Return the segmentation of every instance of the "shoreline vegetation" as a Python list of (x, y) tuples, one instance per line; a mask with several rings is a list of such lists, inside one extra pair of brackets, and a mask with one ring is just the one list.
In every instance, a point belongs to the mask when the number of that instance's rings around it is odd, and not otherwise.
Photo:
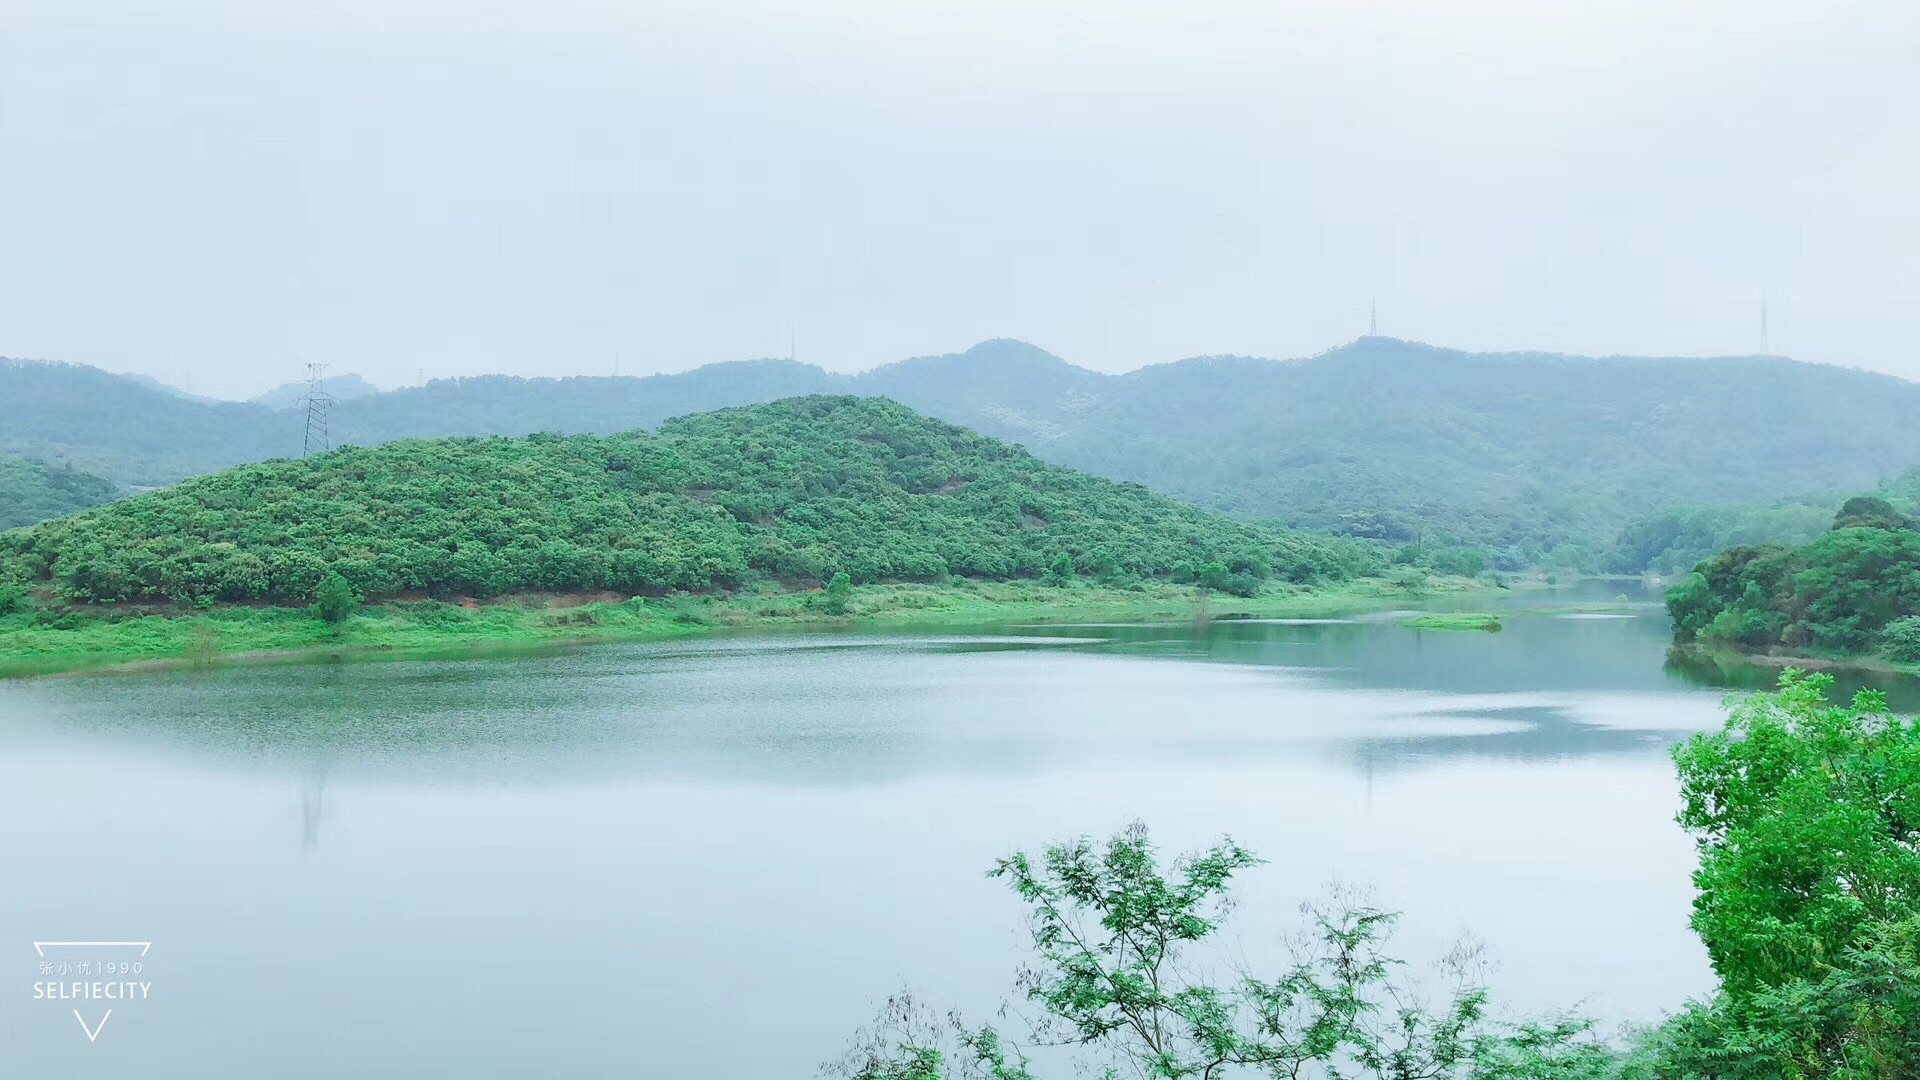
[(1449, 632), (1499, 632), (1502, 628), (1502, 621), (1498, 616), (1480, 612), (1437, 612), (1415, 616), (1402, 620), (1400, 625), (1413, 629)]
[(854, 586), (837, 599), (829, 589), (787, 590), (767, 587), (730, 593), (625, 598), (603, 594), (522, 594), (484, 603), (404, 599), (368, 604), (334, 624), (317, 617), (312, 607), (263, 606), (76, 608), (40, 625), (26, 612), (0, 617), (0, 678), (314, 660), (460, 658), (602, 643), (668, 640), (730, 630), (921, 625), (973, 626), (1095, 617), (1129, 621), (1265, 617), (1328, 617), (1377, 610), (1432, 595), (1464, 595), (1490, 587), (1466, 578), (1433, 578), (1416, 590), (1391, 580), (1367, 579), (1239, 597), (1183, 585), (1148, 583), (1135, 588), (969, 580), (937, 585), (907, 583)]
[(1764, 666), (1906, 674), (1920, 673), (1920, 522), (1878, 495), (1847, 499), (1824, 536), (1799, 547), (1768, 545), (1731, 547), (1702, 562), (1667, 593), (1666, 604), (1673, 623), (1675, 652), (1685, 656), (1741, 655), (1748, 663)]
[(1148, 491), (1044, 463), (1022, 448), (927, 418), (881, 398), (806, 397), (682, 417), (650, 433), (398, 442), (240, 467), (0, 535), (0, 677), (108, 666), (160, 667), (304, 655), (466, 654), (597, 640), (653, 640), (729, 628), (769, 629), (812, 622), (973, 624), (1069, 617), (1126, 619), (1314, 615), (1469, 587), (1485, 566), (1438, 552), (1226, 518)]

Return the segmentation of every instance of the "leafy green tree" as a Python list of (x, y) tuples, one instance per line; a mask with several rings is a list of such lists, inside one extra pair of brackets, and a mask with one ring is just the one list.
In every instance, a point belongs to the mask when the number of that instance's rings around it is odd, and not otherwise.
[(1054, 586), (1064, 586), (1071, 583), (1075, 576), (1075, 568), (1071, 556), (1062, 552), (1052, 560), (1043, 576), (1043, 583)]
[(1654, 1063), (1658, 1080), (1902, 1080), (1920, 1073), (1920, 921), (1909, 919), (1896, 923), (1871, 923), (1860, 945), (1847, 948), (1818, 979), (1799, 978), (1741, 993), (1720, 993), (1707, 1002), (1695, 1002), (1657, 1031), (1642, 1050)]
[(330, 573), (315, 590), (315, 612), (324, 622), (337, 626), (345, 622), (363, 603), (363, 598), (340, 573)]
[(1910, 663), (1920, 662), (1920, 616), (1905, 616), (1888, 623), (1881, 633), (1880, 648), (1883, 655), (1897, 662)]
[(1723, 731), (1695, 736), (1674, 752), (1684, 801), (1679, 821), (1694, 836), (1700, 852), (1694, 924), (1725, 986), (1736, 993), (1798, 978), (1818, 979), (1849, 949), (1860, 944), (1864, 926), (1906, 919), (1920, 902), (1920, 739), (1913, 724), (1891, 718), (1879, 693), (1863, 690), (1848, 707), (1825, 701), (1832, 678), (1789, 672), (1776, 693), (1749, 698), (1734, 709)]
[(846, 614), (852, 593), (852, 584), (850, 576), (845, 571), (835, 572), (824, 589), (824, 610), (831, 614), (837, 615)]
[(1886, 499), (1873, 495), (1862, 495), (1847, 499), (1836, 514), (1832, 528), (1836, 530), (1849, 528), (1914, 529), (1914, 521), (1894, 508)]
[(1109, 548), (1103, 545), (1092, 549), (1084, 559), (1082, 569), (1088, 575), (1101, 582), (1112, 582), (1121, 576), (1121, 566)]
[(1231, 569), (1225, 562), (1214, 561), (1203, 564), (1196, 572), (1197, 583), (1203, 588), (1245, 597), (1254, 596), (1259, 590), (1259, 579), (1248, 571)]
[(1920, 614), (1920, 533), (1905, 529), (1845, 528), (1821, 537), (1798, 554), (1806, 568), (1795, 575), (1789, 609), (1799, 614), (1794, 624), (1806, 641), (1817, 646), (1852, 652), (1868, 652), (1886, 623), (1907, 614)]
[[(1401, 963), (1384, 952), (1396, 916), (1355, 900), (1310, 910), (1314, 935), (1292, 965), (1271, 980), (1240, 972), (1210, 976), (1193, 962), (1192, 949), (1215, 937), (1230, 906), (1230, 883), (1260, 861), (1229, 839), (1163, 866), (1144, 826), (1136, 825), (1098, 845), (1087, 838), (1051, 845), (1037, 858), (1020, 852), (997, 863), (990, 875), (1006, 881), (1027, 908), (1034, 961), (1018, 985), (1039, 1013), (1033, 1034), (1039, 1044), (1080, 1048), (1100, 1075), (1165, 1080), (1220, 1080), (1232, 1076), (1371, 1078), (1377, 1080), (1563, 1080), (1621, 1076), (1618, 1057), (1577, 1018), (1506, 1024), (1490, 1018), (1487, 992), (1464, 956), (1449, 962), (1456, 990), (1439, 1009), (1424, 1009), (1396, 976)], [(1029, 1060), (994, 1030), (952, 1021), (943, 1028), (895, 997), (880, 1022), (856, 1041), (855, 1051), (831, 1073), (865, 1080), (981, 1077), (990, 1080), (1033, 1080)]]
[(1735, 1080), (1781, 1077), (1881, 1080), (1920, 1075), (1920, 732), (1911, 721), (1891, 717), (1880, 694), (1864, 690), (1847, 706), (1827, 702), (1832, 677), (1787, 672), (1777, 691), (1740, 702), (1721, 732), (1699, 735), (1674, 751), (1684, 799), (1679, 821), (1694, 837), (1699, 850), (1693, 923), (1720, 978), (1721, 990), (1712, 1000), (1690, 1007), (1661, 1032), (1657, 1044), (1664, 1075)]

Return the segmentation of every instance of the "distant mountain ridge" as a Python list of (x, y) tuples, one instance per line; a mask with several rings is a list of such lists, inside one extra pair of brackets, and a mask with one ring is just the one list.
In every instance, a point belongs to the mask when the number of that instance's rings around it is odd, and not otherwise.
[[(886, 396), (935, 417), (1026, 446), (1049, 461), (1150, 487), (1226, 513), (1406, 541), (1439, 537), (1485, 545), (1499, 563), (1594, 561), (1624, 523), (1663, 507), (1775, 499), (1813, 490), (1862, 490), (1920, 461), (1920, 385), (1889, 376), (1770, 357), (1676, 359), (1467, 352), (1371, 336), (1305, 360), (1195, 357), (1112, 376), (1079, 368), (1030, 344), (1004, 339), (980, 343), (963, 353), (914, 358), (850, 376), (787, 360), (741, 361), (655, 376), (540, 379), (498, 376), (444, 380), (340, 402), (331, 416), (334, 443), (375, 444), (399, 438), (555, 432), (603, 434), (656, 425), (673, 416), (816, 393)], [(262, 406), (184, 401), (86, 367), (0, 362), (0, 400), (21, 402), (0, 430), (0, 450), (68, 462), (126, 484), (166, 483), (228, 466), (299, 453), (301, 426)]]
[[(326, 394), (339, 402), (380, 393), (379, 388), (356, 373), (347, 373), (342, 375), (326, 377), (322, 387)], [(301, 405), (309, 395), (309, 383), (302, 381), (285, 383), (248, 400), (276, 409), (283, 409)]]
[(0, 531), (76, 512), (111, 501), (123, 493), (110, 482), (65, 466), (52, 465), (37, 460), (0, 455)]
[(220, 399), (194, 393), (163, 381), (147, 374), (135, 372), (121, 373), (120, 377), (128, 379), (141, 385), (182, 399), (207, 403), (214, 403)]

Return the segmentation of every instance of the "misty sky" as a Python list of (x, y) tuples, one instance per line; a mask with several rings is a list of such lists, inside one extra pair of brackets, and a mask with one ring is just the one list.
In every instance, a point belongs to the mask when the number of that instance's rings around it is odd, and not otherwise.
[(845, 0), (818, 3), (352, 0), (286, 5), (257, 0), (0, 0), (0, 353), (146, 372), (205, 393), (245, 397), (324, 360), (387, 385), (471, 372), (592, 373), (676, 370), (711, 361), (785, 354), (791, 329), (802, 359), (845, 370), (1011, 335), (1104, 371), (1206, 353), (1300, 356), (1358, 336), (1376, 299), (1382, 333), (1475, 349), (1697, 354), (1758, 352), (1761, 296), (1770, 300), (1774, 352), (1920, 377), (1920, 63), (1920, 3), (1741, 0), (1271, 0), (1267, 3)]

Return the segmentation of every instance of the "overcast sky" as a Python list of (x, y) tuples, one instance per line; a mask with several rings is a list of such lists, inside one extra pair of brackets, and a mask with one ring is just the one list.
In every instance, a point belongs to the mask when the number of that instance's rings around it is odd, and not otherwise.
[(223, 397), (252, 395), (319, 359), (387, 385), (473, 372), (572, 374), (677, 370), (707, 362), (786, 353), (843, 371), (1009, 335), (1110, 372), (1201, 353), (1301, 356), (1362, 334), (1374, 300), (1382, 333), (1466, 348), (1674, 354), (1757, 353), (1761, 299), (1769, 301), (1774, 352), (1920, 377), (1920, 5), (1910, 0), (1368, 0), (731, 3), (727, 0), (337, 0), (285, 5), (259, 0), (0, 0), (0, 353), (139, 371)]

